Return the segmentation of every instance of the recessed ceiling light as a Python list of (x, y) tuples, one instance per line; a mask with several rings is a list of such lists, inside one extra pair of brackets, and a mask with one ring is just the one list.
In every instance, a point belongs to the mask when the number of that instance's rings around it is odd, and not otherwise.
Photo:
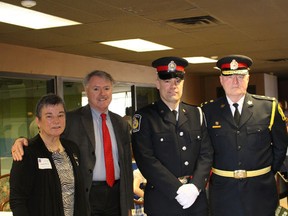
[(33, 7), (37, 4), (36, 1), (32, 0), (22, 0), (21, 3), (22, 6), (29, 8)]
[(36, 29), (43, 29), (47, 28), (60, 27), (72, 25), (76, 25), (81, 24), (81, 23), (66, 19), (46, 14), (29, 9), (2, 2), (0, 2), (0, 22), (16, 25), (29, 28)]
[(209, 63), (213, 63), (218, 61), (213, 58), (209, 58), (200, 56), (201, 57), (184, 57), (184, 59), (185, 59), (190, 63), (194, 64)]
[(111, 41), (101, 42), (99, 43), (115, 47), (120, 48), (137, 52), (144, 52), (153, 51), (168, 50), (173, 49), (173, 48), (155, 43), (141, 39), (137, 38), (138, 39), (131, 39), (123, 40)]

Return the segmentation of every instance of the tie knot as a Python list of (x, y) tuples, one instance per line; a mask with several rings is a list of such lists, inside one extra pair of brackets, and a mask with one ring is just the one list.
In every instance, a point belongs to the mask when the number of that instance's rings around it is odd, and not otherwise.
[(238, 108), (239, 104), (238, 103), (234, 103), (233, 105), (235, 108), (236, 110)]
[(103, 113), (101, 115), (102, 120), (106, 120), (106, 115), (107, 114)]

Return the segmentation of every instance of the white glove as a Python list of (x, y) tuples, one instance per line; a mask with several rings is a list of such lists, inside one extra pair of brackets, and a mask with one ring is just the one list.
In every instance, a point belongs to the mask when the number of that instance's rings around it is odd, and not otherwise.
[(178, 188), (177, 193), (178, 194), (175, 198), (178, 202), (181, 206), (182, 204), (183, 209), (186, 209), (190, 207), (194, 203), (197, 198), (199, 194), (198, 188), (193, 184), (189, 183), (190, 184), (184, 184)]

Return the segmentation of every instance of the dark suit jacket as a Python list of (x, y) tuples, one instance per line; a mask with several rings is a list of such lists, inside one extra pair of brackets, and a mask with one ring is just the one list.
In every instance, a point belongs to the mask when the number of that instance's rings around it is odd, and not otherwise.
[[(84, 183), (86, 192), (87, 203), (89, 203), (89, 194), (92, 183), (93, 174), (93, 170), (95, 165), (96, 160), (95, 151), (95, 136), (94, 132), (92, 115), (91, 110), (89, 104), (74, 111), (67, 113), (67, 118), (66, 128), (63, 135), (66, 138), (74, 141), (79, 147), (82, 160), (81, 162), (84, 179)], [(128, 213), (128, 209), (131, 209), (133, 206), (133, 183), (132, 163), (130, 143), (130, 135), (129, 130), (128, 123), (122, 119), (122, 117), (114, 113), (109, 111), (109, 115), (111, 119), (117, 143), (118, 151), (119, 155), (120, 173), (120, 189), (121, 211), (121, 216), (126, 216)]]
[(272, 107), (273, 99), (267, 97), (254, 95), (246, 94), (240, 119), (240, 123), (238, 127), (236, 126), (226, 97), (222, 97), (214, 102), (202, 106), (206, 117), (208, 130), (214, 149), (214, 160), (213, 167), (218, 169), (232, 171), (241, 169), (248, 170), (256, 170), (270, 166), (272, 167), (272, 172), (257, 177), (253, 177), (240, 180), (218, 176), (214, 174), (211, 177), (210, 189), (211, 207), (212, 215), (227, 216), (253, 216), (257, 215), (274, 216), (278, 201), (276, 186), (274, 175), (280, 168), (285, 158), (288, 140), (285, 123), (279, 113), (277, 104), (275, 112), (275, 116), (272, 128), (269, 130), (271, 119)]
[[(25, 155), (22, 161), (13, 161), (13, 163), (10, 175), (10, 204), (14, 216), (64, 216), (64, 212), (62, 203), (61, 183), (52, 157), (52, 153), (48, 151), (40, 136), (36, 135), (34, 138), (29, 140), (29, 147), (24, 147)], [(87, 202), (85, 201), (85, 197), (83, 185), (83, 181), (79, 164), (79, 150), (75, 143), (61, 138), (61, 142), (66, 152), (70, 159), (73, 169), (75, 185), (74, 216), (82, 216), (87, 215)], [(52, 168), (41, 169), (37, 168), (39, 163), (38, 158), (44, 158), (49, 160)]]
[[(147, 180), (144, 196), (144, 209), (146, 213), (159, 216), (176, 215), (183, 215), (189, 213), (192, 215), (198, 215), (197, 211), (204, 211), (208, 208), (205, 193), (205, 188), (208, 176), (211, 168), (213, 156), (213, 151), (204, 122), (201, 124), (202, 114), (200, 110), (196, 107), (182, 103), (179, 106), (179, 119), (177, 124), (173, 114), (163, 101), (160, 100), (138, 111), (135, 115), (133, 121), (134, 128), (132, 138), (133, 149), (136, 162), (142, 174)], [(177, 202), (176, 197), (178, 188), (182, 185), (177, 178), (187, 175), (193, 176), (191, 182), (204, 192), (201, 193), (194, 204), (190, 208), (183, 210), (182, 206)]]

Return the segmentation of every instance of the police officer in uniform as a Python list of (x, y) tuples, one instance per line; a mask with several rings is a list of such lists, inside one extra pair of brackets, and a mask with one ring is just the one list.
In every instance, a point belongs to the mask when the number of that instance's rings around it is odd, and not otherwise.
[(211, 209), (212, 216), (254, 216), (258, 215), (265, 216), (274, 216), (278, 203), (278, 198), (276, 184), (274, 175), (280, 168), (286, 155), (288, 140), (285, 124), (285, 117), (276, 99), (264, 96), (252, 95), (246, 92), (249, 80), (249, 68), (252, 64), (252, 60), (248, 56), (232, 55), (220, 59), (217, 63), (217, 67), (221, 69), (220, 82), (224, 89), (226, 96), (220, 98), (215, 101), (204, 104), (203, 109), (206, 117), (208, 130), (215, 153), (211, 177), (209, 186)]
[(188, 64), (187, 60), (177, 57), (164, 57), (153, 61), (152, 66), (158, 69), (156, 84), (160, 94), (160, 100), (136, 112), (133, 118), (133, 128), (132, 141), (135, 159), (138, 166), (143, 175), (147, 180), (144, 197), (144, 209), (148, 216), (184, 216), (188, 215), (199, 216), (206, 216), (208, 207), (205, 189), (212, 163), (213, 151), (205, 125), (202, 110), (198, 107), (192, 106), (181, 102), (182, 93), (185, 73), (184, 69)]

